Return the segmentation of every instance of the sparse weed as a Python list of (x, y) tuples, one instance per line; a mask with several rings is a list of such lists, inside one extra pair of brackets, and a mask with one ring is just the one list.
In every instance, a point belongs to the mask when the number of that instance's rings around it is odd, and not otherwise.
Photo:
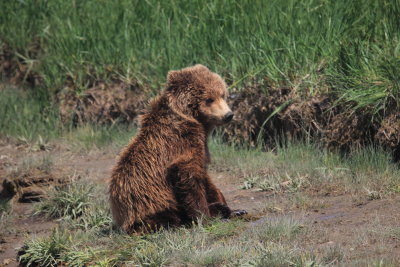
[(80, 152), (90, 152), (91, 150), (103, 148), (112, 145), (119, 149), (121, 147), (127, 144), (129, 140), (135, 133), (135, 129), (129, 129), (127, 126), (115, 124), (110, 126), (99, 126), (87, 124), (71, 130), (66, 133), (64, 138), (72, 150)]
[(187, 262), (199, 266), (218, 266), (226, 264), (232, 261), (238, 253), (234, 250), (237, 250), (232, 246), (220, 245), (218, 246), (214, 246), (210, 248), (203, 248), (197, 249), (193, 251), (191, 256), (187, 258)]
[[(400, 168), (395, 163), (391, 162), (390, 154), (378, 148), (368, 147), (364, 149), (356, 149), (347, 155), (340, 157), (338, 153), (334, 153), (320, 148), (314, 145), (306, 143), (288, 143), (283, 147), (278, 147), (276, 153), (266, 152), (261, 152), (257, 149), (251, 152), (244, 148), (245, 154), (229, 152), (229, 156), (222, 153), (225, 149), (223, 144), (215, 142), (212, 152), (216, 151), (218, 156), (216, 160), (229, 158), (230, 159), (219, 163), (223, 165), (228, 162), (234, 166), (230, 169), (234, 169), (238, 177), (245, 177), (240, 189), (250, 189), (255, 188), (261, 191), (267, 191), (275, 193), (280, 192), (287, 192), (294, 193), (326, 183), (342, 185), (343, 184), (347, 185), (347, 190), (354, 191), (359, 191), (363, 188), (367, 188), (371, 192), (378, 192), (382, 197), (382, 193), (389, 191), (396, 191), (400, 180)], [(235, 164), (237, 162), (246, 162), (246, 165)], [(236, 147), (232, 151), (240, 151), (240, 148)], [(373, 198), (378, 197), (375, 193)], [(362, 185), (357, 187), (353, 185)]]
[(365, 185), (372, 188), (368, 190), (376, 191), (389, 190), (392, 184), (398, 183), (400, 175), (400, 170), (399, 166), (392, 162), (390, 154), (378, 147), (369, 146), (369, 147), (358, 149), (354, 151), (347, 157), (343, 161), (343, 165), (351, 170), (351, 174), (346, 176), (349, 183)]
[(269, 245), (259, 246), (260, 254), (262, 254), (253, 261), (253, 266), (269, 266), (273, 267), (288, 266), (302, 266), (313, 267), (320, 266), (318, 262), (313, 257), (305, 255), (301, 255), (301, 253), (295, 249), (281, 245), (272, 243), (267, 244)]
[(264, 218), (259, 221), (255, 223), (255, 227), (252, 230), (256, 238), (261, 242), (267, 242), (283, 240), (287, 240), (292, 238), (301, 232), (304, 227), (300, 222), (291, 218), (281, 217), (280, 219), (279, 217), (275, 219), (270, 219)]
[(253, 188), (257, 183), (257, 182), (259, 179), (259, 177), (255, 176), (257, 177), (252, 176), (250, 177), (246, 177), (244, 182), (243, 183), (240, 187), (241, 189), (245, 189), (245, 190)]
[(334, 245), (336, 246), (330, 247), (329, 246), (328, 250), (322, 259), (322, 262), (327, 265), (331, 265), (339, 263), (343, 259), (344, 255), (344, 253), (340, 246), (338, 245)]
[(153, 266), (155, 267), (164, 265), (167, 261), (167, 259), (166, 248), (157, 246), (157, 244), (143, 240), (139, 242), (138, 242), (134, 248), (132, 252), (133, 252), (131, 256), (135, 259), (135, 263), (144, 266)]
[(388, 234), (389, 232), (389, 236), (395, 239), (400, 240), (400, 227), (397, 227), (389, 229)]
[(0, 198), (0, 216), (2, 216), (8, 214), (11, 210), (11, 204), (9, 200), (7, 199)]
[(275, 201), (269, 201), (265, 202), (264, 206), (262, 208), (262, 212), (276, 213), (280, 213), (284, 212), (285, 209), (279, 204), (274, 200)]
[(46, 154), (41, 157), (30, 157), (23, 159), (21, 163), (14, 168), (12, 168), (7, 172), (9, 172), (8, 176), (17, 176), (24, 175), (29, 173), (35, 169), (48, 173), (50, 172), (54, 164), (53, 159), (51, 155)]
[(227, 238), (235, 235), (239, 233), (243, 230), (244, 226), (243, 222), (239, 220), (234, 220), (224, 221), (218, 220), (208, 225), (204, 226), (204, 230), (210, 234), (210, 235), (216, 239), (225, 238)]
[(302, 192), (297, 192), (289, 196), (289, 203), (291, 204), (292, 208), (296, 208), (306, 210), (311, 210), (309, 209), (317, 210), (326, 207), (326, 203), (322, 200), (309, 197), (306, 193)]
[(266, 176), (268, 177), (263, 179), (257, 184), (257, 189), (258, 187), (259, 191), (270, 191), (276, 193), (280, 191), (282, 187), (280, 183), (275, 181), (277, 180), (270, 177)]
[(367, 195), (368, 200), (374, 200), (381, 199), (382, 197), (382, 196), (381, 192), (376, 191), (367, 189), (368, 188), (365, 188)]
[(108, 267), (115, 266), (114, 262), (115, 260), (111, 258), (105, 258), (107, 259), (102, 259), (95, 262), (94, 262), (92, 266), (95, 267)]
[[(293, 266), (306, 266), (307, 261), (312, 258), (300, 252), (295, 243), (291, 244), (294, 237), (302, 233), (303, 226), (297, 220), (282, 217), (282, 219), (271, 221), (261, 221), (250, 227), (240, 220), (222, 221), (215, 220), (205, 224), (201, 221), (190, 228), (179, 228), (171, 230), (162, 230), (156, 233), (142, 236), (128, 236), (122, 233), (112, 232), (106, 236), (100, 236), (95, 232), (89, 232), (83, 227), (83, 233), (72, 224), (65, 224), (64, 227), (71, 227), (72, 235), (65, 231), (53, 233), (50, 238), (27, 242), (22, 258), (26, 262), (41, 262), (45, 265), (49, 262), (74, 266), (83, 265), (89, 263), (94, 266), (134, 265), (147, 266), (180, 265), (192, 264), (202, 266), (231, 265), (235, 266), (254, 263), (257, 267), (265, 263), (283, 263), (290, 267), (292, 263), (299, 264)], [(54, 250), (50, 250), (50, 244), (54, 245)], [(91, 249), (82, 249), (89, 245)], [(98, 242), (92, 243), (94, 237)]]
[(10, 224), (10, 220), (12, 216), (12, 207), (10, 202), (9, 200), (0, 198), (0, 237), (4, 234), (10, 232), (14, 231), (13, 230)]

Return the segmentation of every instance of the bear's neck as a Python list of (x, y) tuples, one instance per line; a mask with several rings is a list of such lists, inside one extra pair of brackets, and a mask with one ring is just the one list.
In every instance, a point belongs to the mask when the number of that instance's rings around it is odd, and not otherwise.
[(211, 134), (215, 127), (214, 126), (204, 125), (203, 125), (205, 133), (205, 138), (204, 142), (206, 157), (206, 162), (205, 160), (206, 165), (210, 164), (211, 160), (211, 158), (208, 146), (208, 138), (210, 134)]
[(215, 128), (215, 126), (204, 124), (203, 123), (204, 133), (205, 131), (206, 141), (208, 137), (211, 133), (212, 133)]

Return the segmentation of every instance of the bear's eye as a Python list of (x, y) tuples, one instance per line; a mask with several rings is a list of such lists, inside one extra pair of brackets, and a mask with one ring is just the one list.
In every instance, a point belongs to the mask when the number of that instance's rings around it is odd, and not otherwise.
[(206, 101), (207, 104), (210, 104), (215, 101), (214, 100), (213, 98), (208, 98)]

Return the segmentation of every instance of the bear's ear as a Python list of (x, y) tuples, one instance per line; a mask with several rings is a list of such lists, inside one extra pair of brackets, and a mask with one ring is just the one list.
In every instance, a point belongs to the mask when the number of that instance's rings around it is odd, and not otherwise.
[(170, 84), (177, 80), (179, 76), (180, 72), (179, 71), (171, 70), (173, 71), (169, 71), (167, 75), (167, 83)]
[(205, 71), (209, 72), (209, 69), (205, 66), (201, 64), (200, 64), (193, 65), (195, 66), (185, 68), (181, 70), (173, 70), (168, 72), (167, 77), (167, 82), (168, 84), (175, 83), (180, 80), (184, 79), (189, 75), (194, 73), (205, 72)]
[(194, 70), (197, 71), (209, 71), (209, 69), (205, 66), (201, 64), (197, 64), (191, 68)]

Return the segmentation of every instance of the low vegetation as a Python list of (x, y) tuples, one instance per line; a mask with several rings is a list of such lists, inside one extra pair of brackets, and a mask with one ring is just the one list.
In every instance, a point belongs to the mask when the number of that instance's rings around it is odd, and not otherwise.
[[(108, 205), (97, 201), (91, 196), (91, 208), (87, 209), (77, 217), (68, 215), (61, 217), (62, 221), (58, 229), (47, 237), (27, 241), (21, 251), (20, 261), (27, 265), (53, 266), (62, 263), (71, 266), (81, 266), (85, 264), (96, 266), (112, 266), (124, 264), (152, 266), (190, 264), (204, 266), (227, 265), (233, 266), (247, 264), (261, 266), (290, 266), (294, 264), (301, 266), (317, 266), (317, 259), (311, 255), (306, 255), (295, 239), (306, 236), (307, 231), (300, 221), (293, 219), (267, 219), (254, 222), (253, 225), (248, 225), (243, 221), (238, 220), (224, 221), (216, 220), (207, 222), (201, 219), (190, 228), (181, 228), (173, 230), (163, 230), (157, 233), (141, 236), (128, 236), (112, 228)], [(71, 211), (65, 206), (57, 207), (64, 215)], [(69, 196), (77, 203), (81, 197)], [(82, 201), (80, 205), (85, 206), (86, 202)], [(60, 196), (52, 196), (53, 199)], [(90, 191), (90, 186), (86, 185)], [(93, 213), (91, 209), (96, 209)]]
[(400, 184), (400, 170), (397, 164), (392, 162), (390, 154), (379, 147), (356, 148), (344, 156), (337, 152), (333, 152), (313, 144), (300, 142), (291, 142), (282, 147), (278, 145), (274, 152), (266, 152), (259, 148), (246, 148), (223, 144), (219, 138), (214, 138), (210, 144), (213, 157), (212, 168), (218, 171), (227, 170), (237, 177), (241, 177), (243, 181), (241, 188), (275, 193), (286, 192), (292, 193), (310, 188), (315, 189), (322, 187), (329, 183), (341, 187), (340, 191), (354, 191), (363, 192), (371, 194), (396, 192)]
[[(181, 228), (140, 236), (128, 236), (114, 228), (109, 208), (105, 185), (90, 185), (84, 177), (70, 185), (53, 191), (48, 198), (36, 204), (36, 214), (44, 214), (59, 221), (59, 225), (49, 236), (27, 240), (20, 252), (20, 261), (27, 265), (53, 266), (59, 264), (66, 264), (70, 266), (114, 266), (123, 265), (160, 266), (192, 264), (198, 266), (327, 266), (349, 260), (341, 245), (331, 246), (314, 252), (309, 240), (318, 239), (314, 230), (301, 216), (284, 214), (283, 211), (301, 209), (310, 210), (322, 208), (324, 204), (313, 200), (311, 190), (331, 188), (342, 191), (338, 194), (344, 194), (346, 190), (362, 196), (367, 201), (372, 189), (388, 197), (399, 182), (399, 167), (389, 161), (387, 153), (376, 148), (368, 148), (356, 151), (344, 158), (335, 153), (325, 151), (311, 144), (293, 143), (272, 152), (265, 152), (260, 149), (235, 147), (222, 143), (220, 137), (212, 137), (210, 145), (214, 161), (211, 167), (212, 171), (224, 172), (235, 177), (232, 181), (244, 190), (254, 190), (272, 193), (273, 197), (266, 200), (264, 212), (276, 216), (254, 217), (226, 221), (201, 219), (188, 228)], [(394, 228), (384, 230), (385, 236), (380, 238), (396, 238), (398, 231)]]

